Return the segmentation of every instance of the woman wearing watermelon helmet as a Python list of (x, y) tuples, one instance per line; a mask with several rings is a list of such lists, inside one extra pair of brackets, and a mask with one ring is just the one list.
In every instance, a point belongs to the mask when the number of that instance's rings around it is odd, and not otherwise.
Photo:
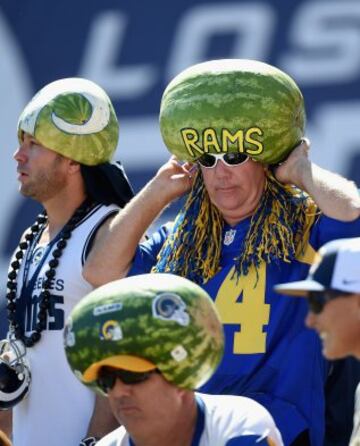
[[(314, 164), (308, 158), (309, 142), (304, 138), (305, 118), (303, 98), (295, 82), (282, 71), (261, 62), (242, 60), (221, 60), (199, 64), (186, 70), (174, 79), (165, 90), (161, 104), (160, 125), (163, 138), (170, 152), (177, 156), (162, 167), (154, 178), (113, 222), (111, 235), (94, 249), (84, 273), (91, 282), (97, 285), (95, 273), (101, 263), (102, 279), (111, 280), (122, 275), (152, 272), (171, 272), (190, 279), (204, 287), (215, 301), (225, 328), (226, 355), (213, 377), (201, 389), (208, 392), (251, 396), (268, 408), (281, 432), (286, 445), (302, 445), (322, 446), (324, 435), (324, 385), (326, 370), (318, 340), (303, 324), (306, 305), (300, 302), (294, 303), (273, 291), (273, 284), (304, 278), (321, 245), (335, 238), (360, 236), (360, 200), (356, 187), (353, 183)], [(173, 225), (162, 228), (147, 242), (137, 246), (139, 238), (165, 206), (186, 192), (188, 196)]]
[[(16, 161), (20, 193), (39, 202), (44, 209), (35, 222), (24, 234), (10, 264), (7, 299), (9, 330), (8, 338), (1, 342), (0, 409), (13, 408), (12, 412), (2, 412), (2, 417), (12, 418), (12, 439), (15, 446), (81, 444), (82, 437), (103, 436), (112, 429), (115, 421), (105, 399), (98, 398), (96, 402), (93, 393), (79, 385), (69, 370), (63, 357), (62, 338), (64, 320), (71, 309), (92, 287), (83, 277), (82, 269), (92, 245), (96, 245), (96, 233), (107, 231), (112, 217), (133, 195), (131, 187), (120, 164), (110, 163), (118, 142), (118, 121), (109, 97), (101, 87), (86, 79), (68, 78), (50, 83), (37, 93), (21, 113), (18, 124), (19, 146), (14, 155)], [(86, 446), (96, 442), (87, 438)]]
[(121, 427), (99, 441), (98, 446), (124, 446), (128, 445), (145, 446), (178, 446), (273, 445), (279, 446), (283, 444), (281, 438), (269, 413), (256, 402), (243, 397), (194, 394), (194, 390), (208, 380), (219, 364), (223, 355), (224, 339), (222, 326), (212, 300), (202, 288), (186, 279), (168, 274), (149, 274), (122, 279), (105, 285), (90, 293), (71, 312), (64, 331), (65, 351), (69, 364), (76, 377), (83, 383), (108, 396), (111, 407)]

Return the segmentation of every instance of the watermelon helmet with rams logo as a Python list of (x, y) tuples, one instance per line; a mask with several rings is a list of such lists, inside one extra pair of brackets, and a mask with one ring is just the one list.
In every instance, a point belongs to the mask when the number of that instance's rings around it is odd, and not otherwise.
[(119, 131), (118, 121), (110, 99), (103, 89), (93, 82), (82, 78), (68, 78), (55, 81), (47, 85), (36, 94), (27, 105), (20, 116), (18, 124), (18, 136), (20, 143), (23, 137), (23, 132), (30, 134), (44, 146), (66, 157), (85, 165), (92, 166), (101, 164), (110, 161), (117, 147)]
[(194, 161), (204, 153), (215, 153), (238, 152), (245, 153), (255, 160), (267, 164), (274, 164), (283, 160), (299, 143), (304, 135), (305, 121), (305, 113), (303, 96), (295, 81), (280, 69), (259, 61), (243, 59), (225, 59), (205, 62), (187, 68), (173, 79), (166, 88), (162, 98), (160, 112), (160, 129), (165, 145), (179, 160)]
[(28, 394), (30, 388), (31, 374), (29, 364), (26, 358), (26, 350), (23, 343), (10, 339), (5, 339), (0, 341), (0, 410), (8, 410), (24, 399)]
[(181, 388), (196, 389), (206, 382), (212, 375), (220, 362), (223, 354), (224, 338), (222, 326), (212, 300), (202, 288), (186, 279), (170, 274), (147, 274), (127, 278), (107, 284), (93, 291), (74, 307), (67, 321), (64, 334), (66, 355), (72, 371), (83, 383), (92, 385), (95, 389), (100, 390), (96, 382), (100, 370), (104, 365), (134, 372), (143, 372), (158, 369), (166, 380)]

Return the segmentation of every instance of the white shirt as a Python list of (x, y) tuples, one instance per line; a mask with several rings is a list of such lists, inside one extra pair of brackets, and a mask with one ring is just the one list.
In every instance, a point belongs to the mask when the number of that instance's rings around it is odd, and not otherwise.
[[(224, 395), (210, 395), (197, 393), (196, 398), (198, 413), (194, 437), (191, 446), (252, 446), (266, 446), (270, 445), (275, 446), (282, 446), (283, 444), (280, 434), (271, 416), (265, 408), (253, 400), (245, 397)], [(134, 445), (123, 425), (98, 442), (96, 446), (130, 446)]]
[(355, 404), (354, 419), (353, 430), (349, 446), (360, 446), (360, 383), (359, 383), (356, 390), (355, 397)]
[[(62, 255), (50, 290), (53, 301), (49, 311), (47, 329), (42, 332), (42, 337), (38, 343), (27, 349), (27, 356), (29, 360), (32, 378), (28, 396), (13, 409), (13, 446), (77, 446), (82, 438), (86, 436), (88, 426), (94, 407), (95, 396), (92, 391), (80, 383), (71, 371), (66, 359), (63, 344), (63, 330), (64, 324), (71, 310), (80, 299), (92, 290), (92, 286), (83, 278), (82, 274), (85, 252), (92, 235), (105, 219), (117, 209), (115, 206), (97, 206), (86, 215), (74, 230)], [(42, 281), (51, 255), (45, 258), (31, 291), (31, 296), (25, 296), (26, 307), (25, 328), (27, 334), (31, 333), (38, 308), (36, 297), (40, 294)], [(42, 257), (46, 251), (46, 246), (36, 245), (28, 262), (29, 281), (36, 270), (36, 266), (41, 264)], [(23, 262), (18, 277), (18, 288), (21, 288), (25, 262)]]

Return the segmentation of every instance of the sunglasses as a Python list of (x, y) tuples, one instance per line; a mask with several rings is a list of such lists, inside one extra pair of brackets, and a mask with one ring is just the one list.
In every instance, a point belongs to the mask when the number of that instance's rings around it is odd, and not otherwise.
[(308, 299), (309, 310), (313, 313), (316, 314), (320, 314), (323, 310), (323, 309), (326, 304), (331, 298), (328, 294), (319, 292), (309, 292)]
[(204, 154), (196, 160), (202, 167), (207, 168), (215, 168), (215, 167), (220, 159), (226, 166), (232, 167), (240, 165), (245, 163), (249, 158), (248, 156), (242, 153), (223, 153), (221, 154)]
[(315, 314), (320, 314), (323, 310), (327, 302), (337, 298), (342, 297), (350, 296), (353, 294), (351, 293), (335, 291), (327, 291), (325, 292), (309, 292), (308, 297), (308, 303), (310, 311)]
[(128, 385), (135, 385), (144, 382), (149, 379), (152, 374), (158, 370), (154, 370), (147, 372), (134, 372), (121, 369), (117, 369), (102, 367), (100, 371), (99, 375), (97, 379), (97, 384), (106, 395), (115, 385), (117, 379), (120, 379), (123, 384)]

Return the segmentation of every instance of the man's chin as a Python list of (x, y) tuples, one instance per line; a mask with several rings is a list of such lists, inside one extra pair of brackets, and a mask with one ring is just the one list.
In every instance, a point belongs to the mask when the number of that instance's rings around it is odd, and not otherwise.
[(39, 195), (39, 191), (37, 191), (27, 185), (20, 185), (19, 190), (19, 192), (23, 197), (32, 199), (39, 202), (41, 201), (41, 197)]
[(339, 349), (335, 349), (330, 347), (332, 346), (323, 345), (322, 352), (323, 355), (326, 359), (331, 360), (335, 360), (343, 358), (345, 355), (346, 357), (346, 353), (339, 351)]
[(26, 198), (34, 198), (33, 193), (29, 189), (22, 187), (20, 187), (19, 190), (20, 194)]
[(134, 426), (136, 427), (139, 423), (143, 423), (143, 420), (141, 414), (139, 410), (134, 408), (127, 408), (129, 409), (121, 410), (117, 411), (115, 416), (118, 422), (123, 425), (126, 426), (130, 427)]

